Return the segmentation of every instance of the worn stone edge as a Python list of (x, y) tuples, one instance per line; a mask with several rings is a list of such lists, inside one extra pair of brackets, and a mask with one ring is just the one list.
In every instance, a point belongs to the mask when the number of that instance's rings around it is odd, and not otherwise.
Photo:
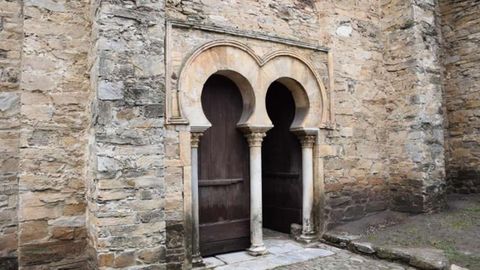
[(357, 235), (338, 234), (327, 232), (323, 234), (321, 241), (322, 242), (339, 248), (346, 249), (352, 252), (363, 255), (372, 256), (379, 259), (398, 262), (415, 267), (419, 269), (432, 270), (446, 270), (450, 269), (451, 263), (447, 260), (447, 266), (439, 268), (432, 265), (428, 265), (422, 260), (418, 260), (418, 258), (413, 257), (399, 249), (383, 246), (378, 246), (369, 242), (361, 241), (354, 241), (361, 237)]

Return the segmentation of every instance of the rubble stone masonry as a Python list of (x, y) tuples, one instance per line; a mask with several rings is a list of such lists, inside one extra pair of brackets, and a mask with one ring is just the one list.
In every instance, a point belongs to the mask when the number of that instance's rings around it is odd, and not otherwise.
[(445, 86), (445, 98), (447, 113), (446, 153), (447, 157), (446, 167), (447, 173), (447, 183), (450, 191), (463, 193), (480, 192), (480, 15), (480, 2), (475, 0), (451, 1), (441, 0), (440, 5), (442, 20), (442, 30), (444, 37), (444, 54), (443, 61), (445, 68), (444, 82)]
[(391, 207), (396, 210), (414, 212), (424, 212), (444, 207), (445, 183), (444, 146), (444, 120), (442, 86), (441, 76), (442, 70), (440, 59), (440, 49), (441, 35), (439, 24), (438, 8), (434, 1), (387, 0), (382, 2), (384, 15), (383, 32), (385, 36), (384, 44), (386, 77), (389, 83), (387, 109), (387, 151), (390, 163), (389, 187), (391, 192)]
[(18, 221), (17, 216), (18, 194), (18, 176), (20, 125), (20, 91), (19, 87), (20, 79), (20, 69), (22, 38), (22, 27), (23, 23), (22, 6), (20, 1), (0, 1), (0, 268), (15, 268), (17, 263), (17, 239)]
[[(155, 269), (165, 265), (167, 245), (178, 245), (178, 236), (168, 236), (165, 229), (183, 227), (183, 212), (171, 214), (168, 211), (173, 203), (182, 202), (182, 193), (177, 190), (175, 183), (164, 184), (165, 169), (164, 162), (164, 86), (164, 38), (165, 18), (163, 1), (138, 0), (134, 1), (92, 1), (91, 13), (93, 17), (91, 62), (92, 114), (93, 123), (91, 128), (89, 173), (87, 183), (87, 220), (89, 235), (89, 254), (92, 259), (89, 265), (92, 269), (115, 268), (123, 269), (136, 265), (141, 265)], [(181, 259), (173, 258), (174, 263), (183, 263)], [(181, 181), (182, 177), (175, 177), (175, 181)], [(179, 240), (183, 245), (183, 237)]]
[[(315, 213), (328, 228), (359, 218), (369, 213), (389, 209), (411, 212), (435, 211), (443, 207), (447, 184), (451, 191), (480, 192), (480, 111), (480, 45), (480, 2), (476, 0), (449, 1), (421, 0), (363, 0), (349, 1), (327, 0), (229, 0), (0, 0), (0, 269), (41, 269), (183, 269), (190, 268), (189, 183), (190, 165), (189, 126), (166, 123), (166, 86), (174, 87), (179, 79), (178, 69), (197, 47), (213, 39), (237, 39), (263, 52), (290, 46), (254, 38), (259, 36), (282, 39), (330, 48), (333, 55), (334, 88), (330, 88), (326, 54), (295, 48), (296, 52), (308, 55), (333, 101), (334, 122), (323, 128), (321, 142), (315, 148), (323, 166), (324, 182), (315, 191), (324, 193), (326, 203)], [(210, 32), (187, 27), (170, 30), (165, 27), (174, 21), (218, 30)], [(169, 53), (171, 58), (167, 59), (167, 44), (175, 46)], [(243, 37), (233, 37), (232, 33), (244, 33)], [(173, 71), (166, 75), (170, 63)]]
[(21, 128), (19, 155), (18, 228), (18, 261), (21, 269), (34, 269), (40, 265), (49, 269), (77, 268), (84, 264), (86, 240), (85, 213), (85, 184), (87, 133), (90, 119), (88, 112), (88, 98), (90, 93), (87, 57), (90, 46), (89, 13), (88, 0), (68, 1), (53, 1), (29, 0), (23, 1), (23, 37), (20, 80), (21, 96), (20, 122)]

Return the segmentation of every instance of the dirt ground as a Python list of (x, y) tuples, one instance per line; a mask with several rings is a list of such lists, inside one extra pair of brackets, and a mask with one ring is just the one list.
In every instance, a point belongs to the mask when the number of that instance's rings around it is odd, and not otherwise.
[(335, 228), (333, 231), (347, 232), (351, 234), (362, 235), (361, 239), (379, 245), (384, 245), (406, 247), (430, 247), (444, 250), (445, 254), (449, 258), (450, 262), (474, 270), (480, 270), (480, 194), (470, 195), (461, 195), (455, 194), (448, 197), (448, 207), (445, 211), (434, 214), (411, 215), (403, 213), (388, 211), (375, 214), (364, 218)]

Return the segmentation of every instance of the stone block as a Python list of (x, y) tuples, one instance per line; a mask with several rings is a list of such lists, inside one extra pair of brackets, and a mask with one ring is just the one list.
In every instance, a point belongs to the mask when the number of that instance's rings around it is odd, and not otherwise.
[(68, 257), (73, 258), (80, 256), (83, 254), (85, 247), (85, 241), (79, 241), (75, 242), (71, 241), (55, 241), (51, 242), (48, 242), (33, 244), (24, 245), (19, 248), (19, 251), (22, 255), (21, 259), (19, 263), (22, 266), (28, 266), (44, 264), (56, 262)]
[(375, 249), (372, 244), (367, 242), (363, 242), (351, 241), (350, 244), (355, 251), (366, 254), (372, 254), (376, 252)]
[(101, 253), (97, 255), (98, 266), (101, 267), (113, 267), (114, 265), (114, 260), (115, 256), (114, 253)]
[(119, 82), (100, 81), (98, 87), (98, 98), (101, 100), (119, 100), (123, 99), (124, 95), (124, 87), (123, 82), (119, 81)]
[(43, 220), (39, 220), (41, 221), (32, 221), (21, 223), (19, 226), (19, 242), (23, 244), (24, 243), (29, 243), (38, 240), (46, 238), (48, 235), (48, 225), (47, 221)]
[(19, 103), (19, 96), (17, 93), (13, 93), (3, 92), (4, 93), (0, 93), (0, 111), (3, 112), (14, 109), (17, 110)]
[(133, 251), (126, 251), (128, 252), (123, 252), (116, 254), (115, 253), (114, 263), (114, 267), (117, 268), (123, 268), (134, 265), (135, 261), (135, 252)]
[(137, 258), (141, 260), (143, 263), (148, 264), (163, 262), (165, 261), (165, 250), (166, 250), (164, 246), (160, 246), (155, 248), (145, 249), (138, 251), (137, 256)]
[(74, 239), (74, 228), (68, 227), (53, 227), (51, 232), (52, 238), (60, 240), (70, 240)]
[(3, 257), (12, 256), (14, 252), (17, 248), (17, 236), (14, 232), (9, 234), (4, 234), (0, 235), (0, 257)]
[(63, 216), (56, 219), (53, 219), (48, 221), (48, 225), (52, 226), (71, 227), (81, 227), (85, 226), (85, 218), (84, 214), (79, 216)]

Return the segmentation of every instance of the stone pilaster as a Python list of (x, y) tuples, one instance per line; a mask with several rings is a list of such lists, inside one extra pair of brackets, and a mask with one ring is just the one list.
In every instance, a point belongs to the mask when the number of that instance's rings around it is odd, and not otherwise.
[[(180, 161), (171, 162), (172, 166), (165, 166), (167, 153), (179, 159), (179, 138), (176, 130), (166, 130), (163, 112), (165, 75), (164, 67), (165, 9), (164, 1), (105, 1), (91, 1), (93, 20), (91, 62), (91, 83), (94, 93), (92, 108), (92, 116), (95, 120), (92, 128), (90, 169), (91, 174), (88, 183), (88, 200), (89, 240), (95, 269), (123, 269), (140, 267), (149, 268), (180, 268), (184, 261), (185, 252), (182, 186), (182, 170)], [(171, 176), (172, 181), (166, 184), (165, 177)]]
[[(88, 53), (91, 45), (90, 41), (89, 0), (79, 0), (74, 2), (68, 1), (59, 1), (47, 3), (40, 1), (7, 1), (7, 3), (22, 3), (23, 36), (20, 84), (21, 92), (21, 131), (19, 177), (18, 213), (19, 229), (18, 241), (19, 269), (53, 269), (60, 265), (65, 268), (80, 269), (85, 267), (86, 227), (85, 208), (85, 180), (88, 138), (91, 119), (89, 112), (89, 103), (90, 99)], [(1, 28), (10, 26), (2, 20)]]
[(384, 53), (385, 68), (387, 72), (387, 79), (390, 86), (387, 95), (387, 115), (386, 127), (388, 131), (386, 149), (390, 162), (390, 171), (389, 186), (391, 194), (391, 204), (393, 209), (401, 211), (414, 212), (426, 212), (442, 208), (445, 204), (444, 126), (443, 93), (441, 76), (440, 49), (441, 35), (438, 19), (437, 1), (384, 0), (382, 7), (384, 12), (383, 27), (385, 40)]

